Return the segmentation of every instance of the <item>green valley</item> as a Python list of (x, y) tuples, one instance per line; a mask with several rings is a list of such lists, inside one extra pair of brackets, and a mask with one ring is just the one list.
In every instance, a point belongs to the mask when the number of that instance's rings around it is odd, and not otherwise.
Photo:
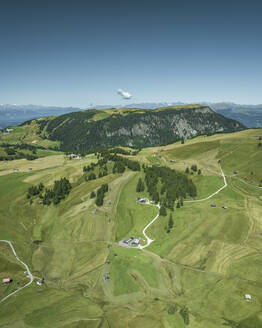
[[(7, 240), (11, 242), (19, 258), (28, 265), (34, 279), (31, 284), (1, 302), (7, 296), (29, 282), (24, 266), (17, 260), (8, 244), (0, 241), (0, 279), (11, 278), (11, 282), (0, 285), (0, 328), (83, 328), (87, 327), (102, 328), (114, 327), (119, 328), (187, 328), (258, 328), (262, 326), (261, 308), (262, 304), (262, 256), (261, 252), (262, 238), (262, 149), (259, 145), (259, 139), (262, 135), (261, 129), (205, 135), (200, 135), (182, 142), (178, 140), (174, 143), (162, 142), (154, 146), (135, 151), (126, 145), (114, 144), (119, 148), (110, 153), (103, 150), (85, 155), (78, 159), (70, 159), (68, 154), (58, 151), (61, 140), (49, 137), (59, 132), (59, 128), (51, 131), (52, 124), (60, 127), (67, 124), (62, 118), (60, 124), (53, 123), (51, 118), (48, 124), (46, 119), (37, 120), (16, 128), (12, 133), (2, 136), (2, 142), (12, 144), (23, 142), (48, 148), (46, 156), (34, 160), (16, 159), (0, 162), (0, 240)], [(27, 198), (28, 189), (41, 183), (48, 189), (54, 188), (54, 182), (67, 178), (72, 187), (69, 193), (61, 183), (58, 193), (65, 193), (58, 204), (51, 199), (50, 204), (42, 204), (41, 191)], [(87, 120), (92, 126), (113, 116), (149, 115), (138, 109), (129, 112), (113, 109), (109, 112), (93, 113)], [(143, 230), (155, 217), (156, 219), (146, 230), (146, 234), (152, 241), (147, 247), (121, 246), (119, 242), (128, 238), (139, 239), (142, 246), (147, 244)], [(159, 208), (150, 202), (157, 191), (161, 207), (165, 207), (166, 215), (158, 216)], [(99, 189), (103, 189), (102, 206), (96, 204)], [(139, 179), (145, 184), (141, 192), (136, 191)], [(227, 185), (221, 189), (225, 185), (220, 169), (224, 172)], [(196, 194), (191, 192), (192, 186), (196, 186)], [(172, 202), (172, 193), (178, 193)], [(245, 295), (250, 295), (250, 300), (245, 299)], [(174, 221), (170, 226), (170, 215)], [(153, 172), (160, 172), (158, 178)], [(43, 284), (36, 284), (44, 278)]]

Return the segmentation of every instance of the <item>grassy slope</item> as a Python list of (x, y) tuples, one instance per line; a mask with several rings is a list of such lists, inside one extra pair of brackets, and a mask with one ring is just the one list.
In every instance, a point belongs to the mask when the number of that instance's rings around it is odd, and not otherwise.
[[(212, 199), (201, 203), (189, 203), (174, 211), (174, 227), (168, 235), (165, 231), (168, 217), (161, 217), (149, 228), (148, 235), (156, 240), (144, 251), (121, 248), (114, 244), (115, 240), (132, 235), (141, 237), (141, 229), (156, 215), (156, 208), (136, 204), (135, 185), (141, 173), (128, 172), (123, 175), (112, 175), (86, 183), (79, 180), (83, 165), (94, 160), (91, 155), (82, 161), (65, 161), (64, 157), (49, 157), (37, 162), (22, 162), (24, 170), (36, 163), (32, 172), (7, 174), (11, 168), (4, 167), (0, 179), (0, 219), (1, 229), (0, 238), (12, 240), (19, 256), (29, 265), (35, 275), (46, 279), (46, 287), (37, 287), (35, 283), (0, 305), (0, 327), (156, 327), (223, 328), (224, 318), (241, 323), (241, 327), (253, 328), (262, 326), (261, 307), (262, 303), (261, 266), (261, 239), (262, 223), (261, 190), (243, 183), (238, 178), (258, 183), (262, 177), (260, 167), (262, 152), (257, 151), (257, 141), (253, 136), (262, 134), (261, 130), (251, 130), (238, 133), (196, 138), (183, 145), (179, 143), (163, 147), (143, 149), (135, 158), (145, 163), (156, 162), (182, 170), (196, 163), (202, 170), (203, 176), (191, 176), (198, 187), (198, 197), (202, 198), (213, 192), (223, 184), (216, 160), (221, 159), (223, 169), (228, 176), (229, 186)], [(46, 208), (35, 203), (30, 206), (24, 196), (29, 185), (43, 181), (47, 184), (62, 176), (68, 176), (75, 185), (68, 198), (56, 207), (52, 206)], [(0, 298), (14, 288), (17, 283), (21, 285), (26, 281), (23, 267), (18, 264), (7, 245), (0, 244), (0, 278), (7, 276), (14, 277), (14, 283), (8, 287), (0, 287)], [(90, 192), (107, 181), (110, 188), (105, 200), (105, 204), (99, 212), (94, 214), (94, 201), (89, 199)], [(186, 327), (179, 312), (182, 306), (189, 308), (190, 324)], [(169, 308), (178, 303), (178, 312), (169, 315)], [(252, 301), (248, 303), (242, 298), (245, 293), (252, 294)], [(105, 272), (109, 272), (110, 280), (105, 283), (102, 278)], [(235, 169), (240, 171), (238, 176), (230, 177)], [(33, 244), (33, 240), (44, 240), (40, 245)], [(211, 208), (210, 203), (217, 203), (217, 208)], [(225, 204), (229, 206), (227, 211), (220, 207)], [(251, 167), (253, 172), (251, 180), (250, 175)]]
[(33, 120), (30, 125), (25, 125), (12, 127), (13, 131), (7, 134), (0, 134), (0, 142), (9, 143), (25, 143), (33, 145), (37, 145), (42, 146), (48, 148), (48, 147), (53, 148), (56, 146), (59, 146), (59, 142), (46, 139), (42, 139), (37, 133), (38, 131), (38, 127), (35, 121)]

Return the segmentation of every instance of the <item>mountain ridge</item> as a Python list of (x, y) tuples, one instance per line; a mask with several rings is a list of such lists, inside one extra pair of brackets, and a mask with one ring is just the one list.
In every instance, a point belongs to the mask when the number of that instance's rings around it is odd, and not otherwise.
[(236, 121), (227, 118), (215, 112), (207, 106), (195, 105), (165, 107), (152, 110), (137, 108), (112, 108), (104, 110), (85, 110), (54, 117), (42, 118), (25, 122), (22, 126), (27, 126), (31, 124), (36, 125), (38, 135), (42, 138), (60, 142), (60, 149), (64, 151), (75, 152), (91, 152), (100, 148), (104, 148), (116, 146), (127, 146), (135, 148), (158, 146), (168, 144), (180, 140), (187, 139), (204, 134), (210, 135), (210, 134), (226, 132), (233, 132), (245, 129), (244, 125)]
[[(0, 104), (0, 130), (10, 126), (18, 125), (24, 122), (32, 119), (56, 115), (60, 115), (72, 112), (77, 112), (83, 110), (83, 108), (72, 106), (65, 107), (57, 106), (50, 106), (27, 104), (29, 105), (22, 105)], [(254, 104), (237, 104), (230, 102), (217, 102), (215, 103), (202, 101), (197, 104), (208, 106), (218, 113), (226, 117), (237, 120), (249, 128), (258, 128), (262, 127), (262, 104), (252, 105)], [(152, 102), (136, 103), (112, 105), (105, 105), (87, 106), (84, 108), (88, 110), (93, 109), (101, 110), (109, 108), (130, 108), (153, 109), (162, 107), (179, 106), (185, 106), (190, 103), (177, 102), (157, 102), (159, 103)]]

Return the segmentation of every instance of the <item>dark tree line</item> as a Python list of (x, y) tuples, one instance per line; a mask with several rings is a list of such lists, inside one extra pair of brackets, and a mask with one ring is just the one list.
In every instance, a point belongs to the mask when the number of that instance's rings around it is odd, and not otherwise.
[(175, 202), (177, 202), (177, 208), (183, 206), (183, 201), (188, 195), (191, 197), (196, 197), (197, 193), (196, 187), (192, 181), (184, 174), (178, 172), (172, 169), (165, 167), (159, 167), (153, 166), (151, 167), (147, 167), (144, 169), (145, 173), (145, 182), (149, 193), (153, 201), (161, 203), (160, 215), (164, 215), (165, 208), (168, 208), (173, 211)]
[(29, 187), (27, 195), (28, 200), (29, 199), (33, 196), (39, 195), (44, 189), (44, 185), (41, 181), (39, 184), (40, 185), (34, 186)]
[(53, 188), (47, 189), (45, 189), (45, 192), (43, 196), (43, 204), (45, 205), (49, 205), (52, 203), (56, 205), (61, 202), (61, 200), (65, 199), (65, 198), (70, 192), (72, 187), (68, 179), (66, 178), (61, 178), (60, 180), (56, 180), (54, 183)]
[[(191, 168), (191, 174), (194, 174), (192, 173), (197, 172), (198, 175), (201, 175), (202, 172), (200, 168), (199, 170), (197, 167), (197, 165), (192, 165)], [(186, 174), (189, 174), (190, 172), (190, 170), (188, 166), (185, 171)]]
[(61, 178), (61, 179), (54, 182), (53, 187), (49, 188), (45, 188), (44, 184), (42, 182), (38, 185), (29, 187), (27, 195), (27, 199), (29, 199), (34, 196), (38, 195), (40, 199), (42, 199), (44, 205), (49, 205), (52, 203), (56, 205), (57, 204), (69, 194), (72, 187), (68, 179), (66, 178)]
[[(11, 160), (22, 159), (33, 160), (38, 158), (37, 153), (37, 149), (44, 149), (45, 151), (45, 148), (41, 146), (34, 146), (23, 143), (19, 144), (15, 144), (3, 143), (0, 146), (4, 151), (7, 154), (5, 155), (0, 156), (0, 161)], [(30, 153), (25, 153), (22, 151), (30, 151)]]
[(95, 202), (97, 206), (102, 206), (103, 204), (105, 193), (108, 192), (108, 184), (103, 184), (97, 191), (96, 200)]
[(140, 165), (137, 161), (131, 160), (115, 154), (111, 154), (108, 150), (105, 150), (100, 153), (96, 153), (99, 159), (97, 163), (92, 163), (89, 165), (83, 167), (84, 176), (86, 181), (92, 180), (97, 178), (96, 174), (92, 171), (94, 171), (96, 167), (99, 167), (99, 172), (98, 177), (100, 178), (109, 174), (108, 171), (107, 163), (114, 162), (113, 168), (112, 171), (113, 174), (118, 173), (124, 173), (127, 168), (134, 171), (140, 171)]
[(143, 192), (145, 188), (144, 182), (143, 182), (142, 178), (139, 178), (136, 189), (136, 192)]

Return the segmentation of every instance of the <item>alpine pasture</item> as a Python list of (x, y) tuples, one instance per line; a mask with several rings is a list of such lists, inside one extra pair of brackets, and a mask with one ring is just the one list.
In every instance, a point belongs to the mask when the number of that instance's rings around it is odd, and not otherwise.
[[(128, 169), (123, 173), (111, 173), (99, 178), (96, 170), (97, 179), (86, 181), (83, 176), (83, 167), (97, 162), (97, 157), (92, 154), (78, 160), (69, 160), (65, 154), (54, 154), (34, 161), (18, 160), (0, 163), (0, 239), (11, 240), (18, 255), (29, 267), (34, 277), (33, 283), (0, 304), (0, 327), (49, 328), (115, 327), (144, 328), (160, 327), (167, 328), (220, 328), (225, 327), (258, 328), (262, 326), (261, 308), (262, 304), (262, 256), (261, 252), (262, 240), (262, 173), (261, 168), (262, 150), (256, 137), (262, 135), (262, 130), (256, 129), (227, 134), (219, 134), (212, 136), (203, 136), (161, 147), (145, 148), (134, 156), (124, 156), (146, 165), (166, 166), (179, 171), (189, 170), (188, 174), (198, 188), (195, 200), (206, 198), (224, 185), (219, 165), (226, 175), (227, 187), (211, 198), (200, 202), (184, 202), (180, 208), (175, 207), (173, 212), (168, 209), (166, 216), (161, 216), (148, 228), (147, 233), (154, 241), (145, 249), (118, 246), (120, 239), (132, 237), (143, 239), (142, 229), (158, 214), (158, 207), (137, 203), (137, 197), (149, 197), (147, 190), (137, 194), (136, 187), (139, 178), (144, 178), (143, 170), (134, 172)], [(0, 285), (0, 300), (28, 281), (24, 268), (16, 259), (9, 246), (0, 242), (0, 279), (8, 277), (13, 280), (9, 285)], [(44, 206), (37, 196), (30, 201), (26, 196), (28, 188), (41, 182), (50, 187), (54, 181), (64, 177), (68, 178), (73, 186), (70, 194), (57, 205)], [(104, 184), (108, 184), (109, 190), (105, 195), (103, 206), (97, 207), (90, 195)], [(170, 214), (174, 222), (173, 227), (167, 232)], [(46, 281), (41, 287), (36, 284), (37, 278)], [(201, 171), (201, 175), (191, 169), (193, 164)], [(244, 294), (252, 295), (250, 301), (245, 300)], [(19, 168), (19, 172), (13, 172), (13, 168)], [(23, 133), (18, 129), (15, 133)]]

